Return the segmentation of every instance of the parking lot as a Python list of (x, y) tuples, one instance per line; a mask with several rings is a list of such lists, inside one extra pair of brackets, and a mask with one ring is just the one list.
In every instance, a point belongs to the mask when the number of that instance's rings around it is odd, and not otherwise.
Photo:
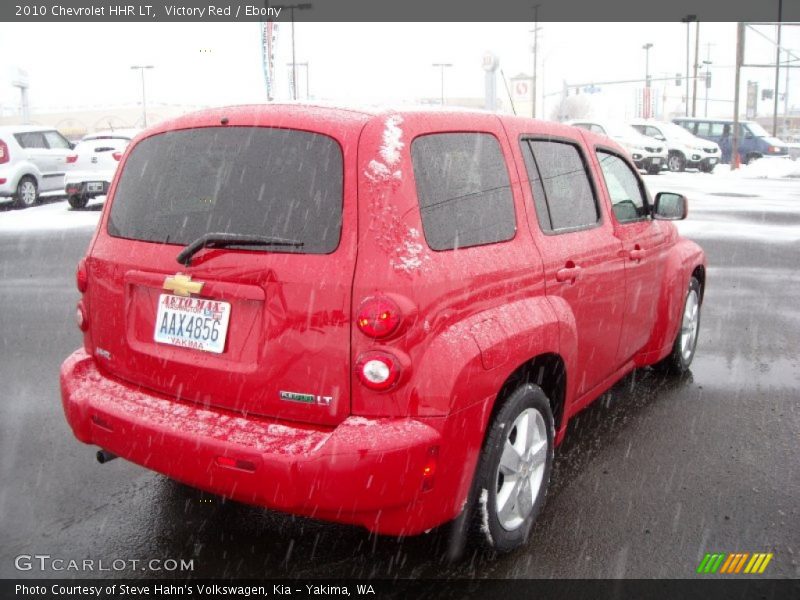
[[(800, 576), (800, 468), (797, 461), (797, 441), (800, 437), (800, 272), (797, 267), (800, 244), (800, 178), (748, 178), (721, 172), (710, 175), (688, 172), (645, 177), (651, 191), (674, 190), (689, 197), (690, 217), (679, 228), (705, 248), (710, 266), (698, 351), (689, 375), (679, 380), (664, 379), (647, 369), (627, 377), (571, 423), (564, 445), (558, 448), (550, 496), (527, 549), (501, 558), (472, 552), (456, 565), (443, 565), (445, 539), (439, 532), (402, 540), (373, 536), (359, 529), (298, 518), (228, 502), (187, 488), (123, 460), (99, 467), (90, 448), (75, 441), (63, 417), (58, 386), (58, 365), (82, 341), (74, 321), (74, 267), (87, 245), (100, 212), (98, 203), (76, 212), (60, 199), (20, 212), (0, 206), (2, 361), (3, 400), (0, 404), (0, 534), (0, 577), (56, 577), (65, 573), (17, 571), (13, 559), (20, 554), (40, 554), (79, 559), (193, 559), (193, 576), (224, 577), (577, 577), (690, 578), (706, 552), (774, 552), (766, 577)], [(124, 571), (94, 576), (160, 576), (157, 572)]]

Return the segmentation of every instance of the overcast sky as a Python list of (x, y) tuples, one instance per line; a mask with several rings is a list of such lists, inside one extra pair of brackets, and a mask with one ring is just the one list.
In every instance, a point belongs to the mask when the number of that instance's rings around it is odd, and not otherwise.
[[(9, 84), (17, 67), (28, 70), (33, 111), (74, 107), (130, 105), (141, 101), (140, 76), (129, 68), (131, 64), (153, 64), (156, 68), (147, 74), (148, 101), (190, 106), (262, 102), (266, 96), (261, 64), (260, 31), (258, 23), (95, 23), (91, 24), (5, 23), (0, 24), (0, 109), (4, 115), (17, 108), (19, 93)], [(361, 23), (297, 23), (296, 32), (297, 61), (309, 61), (311, 96), (346, 102), (397, 103), (439, 97), (439, 71), (430, 65), (434, 62), (454, 63), (446, 73), (446, 95), (453, 97), (483, 97), (484, 84), (481, 57), (488, 50), (496, 54), (507, 77), (531, 70), (532, 23)], [(679, 23), (541, 23), (539, 46), (541, 60), (539, 78), (547, 94), (560, 91), (563, 80), (574, 83), (644, 77), (645, 68), (644, 43), (651, 43), (650, 72), (653, 77), (685, 71), (686, 27)], [(712, 66), (711, 112), (730, 114), (733, 105), (713, 101), (733, 98), (736, 24), (732, 23), (702, 23), (700, 31), (701, 61), (710, 55)], [(288, 94), (288, 63), (291, 59), (289, 23), (281, 23), (276, 62), (279, 96)], [(774, 51), (768, 42), (753, 33), (748, 34), (747, 61), (774, 62)], [(774, 69), (751, 69), (743, 71), (743, 87), (748, 79), (760, 81), (762, 89), (772, 87)], [(800, 55), (800, 27), (784, 27), (784, 44)], [(794, 70), (790, 85), (790, 104), (800, 109), (800, 70)], [(667, 83), (670, 94), (681, 91), (673, 81)], [(774, 37), (774, 27), (759, 28), (769, 37)]]

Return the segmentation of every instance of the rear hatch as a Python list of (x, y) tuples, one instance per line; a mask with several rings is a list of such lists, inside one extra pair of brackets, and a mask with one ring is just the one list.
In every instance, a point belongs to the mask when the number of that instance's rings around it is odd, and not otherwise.
[(79, 174), (83, 180), (89, 180), (110, 181), (119, 163), (119, 158), (129, 143), (130, 139), (108, 137), (81, 141), (76, 145), (71, 154), (75, 157), (67, 175), (70, 180), (74, 179)]
[[(88, 259), (90, 331), (86, 339), (101, 368), (138, 385), (181, 399), (237, 411), (334, 426), (349, 414), (349, 380), (350, 298), (355, 258), (355, 196), (345, 178), (346, 151), (356, 154), (357, 138), (287, 128), (237, 126), (233, 124), (165, 131), (140, 140), (131, 150), (112, 189), (110, 202)], [(199, 245), (186, 266), (175, 259), (187, 246), (205, 236), (209, 246)]]

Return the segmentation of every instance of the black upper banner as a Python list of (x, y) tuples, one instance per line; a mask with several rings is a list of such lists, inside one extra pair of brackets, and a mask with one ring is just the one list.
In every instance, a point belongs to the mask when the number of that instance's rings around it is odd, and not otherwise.
[[(755, 2), (740, 0), (665, 0), (650, 2), (638, 0), (314, 0), (307, 2), (300, 0), (143, 0), (4, 0), (0, 5), (0, 20), (10, 22), (186, 22), (257, 21), (261, 20), (327, 22), (529, 22), (537, 19), (544, 22), (679, 22), (687, 17), (706, 22), (713, 21), (775, 22), (779, 20), (779, 0), (762, 0)], [(782, 0), (780, 20), (784, 22), (800, 21), (800, 0)]]

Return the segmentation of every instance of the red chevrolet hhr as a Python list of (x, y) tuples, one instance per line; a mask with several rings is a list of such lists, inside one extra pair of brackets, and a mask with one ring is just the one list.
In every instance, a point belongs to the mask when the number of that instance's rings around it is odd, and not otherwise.
[(123, 156), (97, 230), (77, 271), (77, 318), (85, 343), (61, 367), (61, 387), (66, 417), (79, 441), (98, 446), (101, 461), (120, 456), (192, 486), (244, 502), (397, 535), (411, 535), (453, 520), (500, 552), (524, 544), (546, 496), (555, 446), (563, 439), (569, 419), (634, 368), (652, 365), (674, 373), (688, 369), (695, 351), (706, 273), (702, 248), (679, 236), (671, 221), (686, 217), (686, 198), (666, 192), (652, 200), (626, 152), (611, 139), (569, 126), (490, 113), (443, 111), (364, 111), (296, 105), (264, 105), (207, 110), (165, 122), (138, 135)]

